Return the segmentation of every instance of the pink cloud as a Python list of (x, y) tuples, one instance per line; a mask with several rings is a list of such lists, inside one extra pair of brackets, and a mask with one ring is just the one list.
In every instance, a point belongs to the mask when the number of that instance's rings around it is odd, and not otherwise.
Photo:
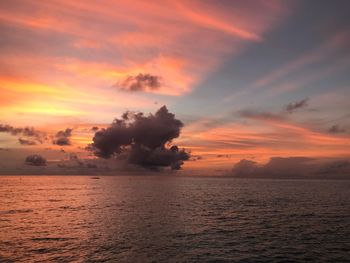
[[(228, 12), (224, 6), (202, 1), (189, 1), (185, 4), (177, 1), (164, 1), (161, 5), (156, 1), (143, 2), (139, 1), (105, 1), (101, 2), (71, 1), (44, 2), (30, 1), (21, 4), (21, 8), (16, 8), (16, 1), (0, 12), (0, 21), (6, 25), (23, 28), (36, 32), (51, 32), (72, 38), (71, 47), (65, 47), (65, 51), (70, 49), (94, 50), (96, 59), (93, 63), (101, 65), (106, 62), (112, 65), (110, 70), (118, 73), (118, 69), (122, 68), (125, 76), (137, 73), (160, 75), (165, 83), (157, 92), (168, 95), (181, 95), (190, 92), (206, 75), (217, 67), (226, 54), (234, 55), (244, 48), (246, 42), (262, 40), (264, 33), (272, 28), (287, 11), (278, 1), (246, 1), (233, 4), (232, 12)], [(79, 60), (83, 64), (89, 64), (84, 57), (75, 57), (71, 55), (62, 59), (60, 65), (70, 60)], [(110, 85), (120, 80), (117, 73), (114, 80), (110, 80)], [(106, 52), (115, 54), (115, 59), (105, 56)], [(92, 75), (91, 78), (101, 78), (101, 74)], [(260, 15), (255, 15), (258, 9)], [(69, 70), (69, 64), (64, 67)], [(98, 71), (104, 71), (103, 66)], [(48, 62), (47, 67), (52, 67)], [(39, 71), (37, 75), (43, 73)]]

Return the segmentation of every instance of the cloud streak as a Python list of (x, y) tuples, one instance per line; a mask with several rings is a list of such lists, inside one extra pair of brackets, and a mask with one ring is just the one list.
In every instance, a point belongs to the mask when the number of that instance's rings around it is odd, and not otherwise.
[(289, 103), (285, 108), (285, 109), (288, 113), (292, 113), (297, 110), (303, 108), (307, 107), (308, 106), (309, 98), (305, 98), (305, 99), (292, 103)]
[[(45, 65), (25, 69), (17, 62), (10, 66), (17, 69), (15, 73), (25, 77), (30, 70), (32, 80), (37, 76), (42, 76), (44, 72), (57, 81), (56, 77), (68, 80), (74, 72), (90, 78), (92, 83), (99, 86), (105, 84), (108, 88), (117, 78), (119, 83), (129, 76), (136, 76), (140, 73), (158, 76), (166, 83), (157, 89), (145, 91), (171, 95), (182, 95), (190, 92), (200, 80), (219, 66), (227, 54), (236, 55), (245, 47), (246, 43), (260, 41), (264, 33), (275, 27), (287, 12), (288, 6), (277, 3), (273, 6), (262, 0), (234, 3), (226, 2), (227, 6), (195, 0), (184, 4), (173, 0), (160, 3), (153, 1), (121, 1), (115, 2), (106, 0), (102, 3), (61, 1), (53, 3), (44, 3), (30, 0), (25, 3), (15, 0), (1, 6), (0, 21), (9, 28), (16, 30), (18, 37), (6, 36), (7, 41), (6, 52), (1, 52), (3, 61), (14, 62), (11, 55), (21, 53), (22, 57), (35, 56)], [(84, 66), (78, 68), (68, 61), (77, 61)], [(88, 71), (89, 64), (95, 64), (95, 71)], [(257, 9), (262, 16), (256, 16)], [(203, 38), (206, 41), (196, 41)], [(15, 42), (16, 50), (12, 47)]]
[[(193, 153), (203, 156), (205, 160), (196, 162), (196, 166), (202, 165), (204, 167), (212, 165), (212, 163), (226, 167), (228, 166), (230, 162), (244, 158), (247, 159), (254, 157), (253, 161), (264, 161), (273, 156), (287, 157), (292, 155), (299, 156), (311, 156), (316, 158), (337, 157), (349, 157), (348, 147), (350, 146), (349, 138), (340, 134), (338, 136), (334, 136), (324, 131), (322, 127), (314, 127), (306, 122), (301, 124), (297, 122), (290, 115), (283, 111), (277, 114), (271, 114), (270, 112), (256, 111), (241, 111), (238, 115), (234, 115), (229, 119), (223, 118), (225, 122), (216, 121), (214, 125), (204, 119), (188, 124), (185, 128), (182, 136), (179, 141), (184, 147), (191, 149)], [(217, 158), (218, 155), (224, 156), (229, 155), (231, 159), (221, 158)]]
[(243, 110), (238, 112), (239, 116), (250, 119), (259, 120), (274, 120), (276, 121), (285, 119), (285, 117), (281, 114), (268, 112), (251, 110)]

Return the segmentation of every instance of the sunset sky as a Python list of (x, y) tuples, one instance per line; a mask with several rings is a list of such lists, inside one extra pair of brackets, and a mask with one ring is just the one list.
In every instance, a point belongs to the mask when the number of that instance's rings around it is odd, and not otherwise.
[[(105, 128), (126, 111), (154, 113), (164, 105), (184, 124), (180, 136), (174, 140), (177, 145), (191, 151), (192, 158), (184, 164), (183, 169), (229, 168), (243, 158), (263, 163), (274, 157), (287, 157), (300, 156), (312, 158), (350, 159), (350, 2), (346, 0), (323, 1), (273, 0), (216, 1), (212, 0), (165, 1), (112, 1), (54, 0), (48, 1), (26, 0), (1, 0), (0, 6), (0, 168), (3, 173), (19, 173), (32, 168), (24, 165), (24, 158), (31, 154), (42, 154), (52, 167), (81, 160), (97, 163), (99, 159), (84, 148), (93, 141), (93, 127)], [(59, 131), (65, 132), (68, 127), (69, 145), (55, 143)], [(118, 166), (118, 160), (103, 161), (104, 168)], [(36, 136), (19, 129), (33, 126)]]

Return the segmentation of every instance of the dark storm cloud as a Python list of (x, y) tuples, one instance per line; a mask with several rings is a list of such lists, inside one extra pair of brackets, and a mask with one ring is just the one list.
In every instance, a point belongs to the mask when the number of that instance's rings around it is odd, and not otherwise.
[(174, 114), (170, 113), (164, 105), (156, 113), (146, 116), (142, 113), (137, 113), (127, 112), (123, 114), (121, 119), (116, 119), (108, 128), (97, 131), (93, 138), (93, 142), (88, 148), (93, 151), (96, 156), (107, 159), (122, 153), (128, 153), (127, 161), (130, 163), (150, 168), (171, 167), (171, 169), (180, 169), (183, 162), (189, 159), (189, 154), (184, 149), (180, 149), (175, 145), (169, 148), (165, 146), (179, 136), (183, 124), (180, 120), (176, 119)]
[(333, 126), (329, 128), (328, 132), (331, 133), (344, 133), (346, 130), (342, 128), (338, 125), (333, 125)]
[(29, 155), (25, 160), (25, 164), (35, 166), (46, 166), (46, 159), (40, 155), (36, 154), (32, 154), (34, 155)]
[(54, 141), (53, 139), (53, 144), (60, 145), (60, 146), (64, 146), (71, 145), (71, 141), (70, 140), (71, 134), (73, 129), (67, 128), (67, 129), (59, 131), (55, 136)]
[(308, 176), (321, 177), (350, 176), (350, 162), (346, 160), (338, 160), (326, 161), (321, 159), (317, 159), (305, 157), (274, 157), (269, 160), (269, 162), (263, 165), (251, 160), (244, 159), (235, 164), (232, 171), (234, 176), (243, 177), (261, 177), (284, 178), (291, 178)]
[(145, 74), (139, 73), (141, 74), (139, 74), (135, 76), (129, 76), (125, 79), (122, 81), (117, 83), (115, 86), (122, 90), (131, 91), (142, 91), (155, 90), (159, 89), (161, 85), (160, 78), (159, 76), (152, 75), (147, 73)]
[(129, 158), (129, 162), (141, 166), (150, 168), (169, 167), (173, 170), (179, 170), (184, 162), (189, 159), (189, 154), (183, 150), (179, 150), (177, 146), (173, 146), (169, 149), (162, 147), (158, 147), (154, 149), (142, 146), (138, 144), (134, 144), (131, 149)]
[(295, 110), (307, 107), (308, 106), (309, 98), (305, 98), (305, 99), (293, 103), (289, 103), (285, 108), (285, 110), (289, 113), (293, 113)]
[[(8, 133), (14, 136), (19, 136), (30, 137), (34, 139), (35, 140), (30, 140), (34, 143), (42, 143), (46, 138), (46, 134), (43, 132), (37, 130), (32, 127), (14, 127), (10, 125), (8, 125), (0, 124), (0, 132), (3, 132)], [(30, 142), (26, 139), (22, 139), (18, 141), (23, 145), (32, 145), (34, 144), (29, 144), (24, 141)]]

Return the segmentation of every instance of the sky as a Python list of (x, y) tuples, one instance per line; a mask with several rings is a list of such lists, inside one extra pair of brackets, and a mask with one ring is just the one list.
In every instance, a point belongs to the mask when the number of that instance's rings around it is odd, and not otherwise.
[[(39, 1), (1, 0), (0, 6), (0, 173), (24, 173), (50, 169), (56, 173), (86, 173), (96, 168), (109, 173), (119, 169), (134, 169), (133, 163), (121, 164), (135, 153), (136, 148), (147, 148), (147, 153), (157, 159), (166, 156), (171, 165), (166, 162), (163, 166), (180, 167), (184, 170), (230, 169), (243, 158), (265, 166), (283, 158), (305, 162), (301, 157), (311, 160), (348, 160), (350, 141), (350, 21), (349, 17), (350, 3), (346, 0), (322, 1), (277, 0), (231, 1), (198, 0), (178, 1), (173, 0), (155, 1), (101, 1), (63, 0)], [(95, 141), (100, 138), (106, 139), (109, 131), (117, 136), (131, 134), (127, 141), (115, 143), (114, 158), (101, 158), (102, 146)], [(156, 135), (160, 136), (159, 129), (166, 130), (169, 125), (173, 128), (164, 141), (149, 149), (147, 138), (137, 139), (140, 126)], [(45, 159), (45, 165), (26, 162), (26, 158), (38, 154)], [(130, 113), (130, 119), (112, 124), (115, 118), (120, 118), (125, 111)], [(179, 151), (170, 150), (171, 144), (179, 147)], [(137, 112), (144, 112), (143, 118), (137, 117)], [(181, 156), (183, 147), (189, 156)], [(129, 157), (124, 155), (132, 149)], [(160, 111), (164, 104), (167, 110)], [(152, 126), (140, 125), (145, 122)]]

